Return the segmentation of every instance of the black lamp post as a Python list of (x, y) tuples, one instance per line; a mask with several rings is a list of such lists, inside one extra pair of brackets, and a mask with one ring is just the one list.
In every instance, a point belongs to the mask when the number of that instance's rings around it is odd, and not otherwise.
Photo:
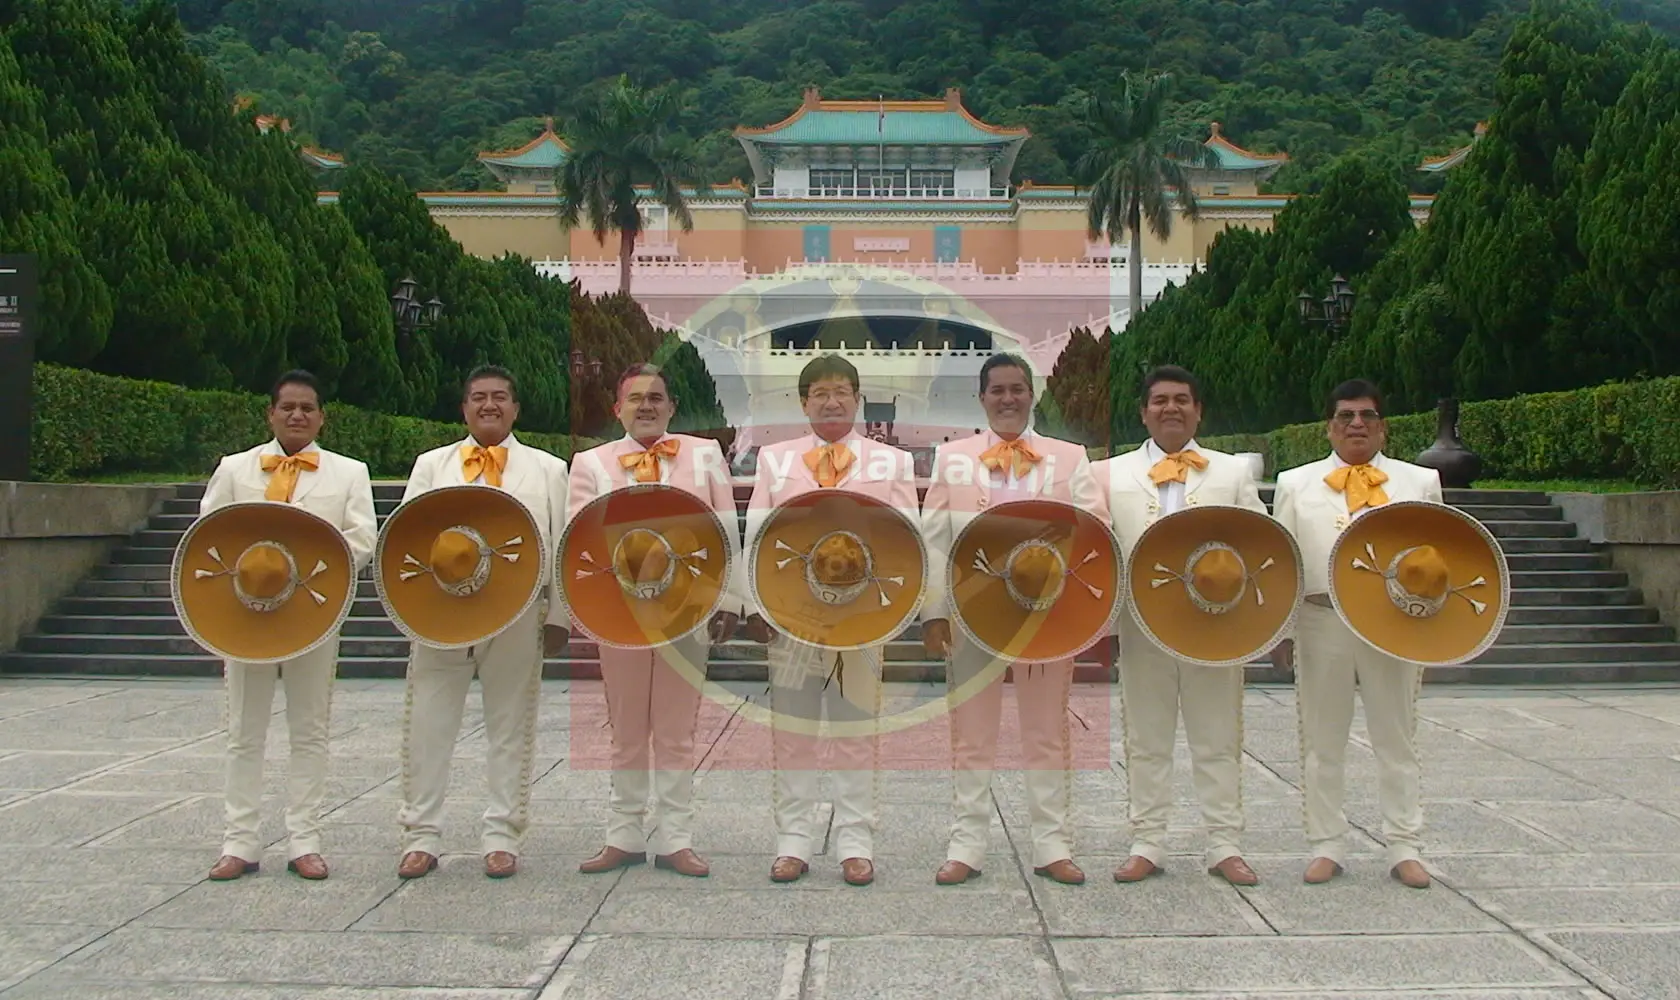
[(1349, 282), (1339, 273), (1332, 278), (1330, 292), (1321, 300), (1315, 300), (1312, 294), (1303, 289), (1296, 298), (1300, 319), (1309, 324), (1326, 326), (1332, 333), (1339, 333), (1347, 328), (1356, 302), (1356, 294)]
[(602, 363), (598, 360), (586, 358), (581, 350), (575, 349), (571, 352), (570, 368), (573, 376), (581, 380), (586, 377), (590, 380), (598, 379), (601, 375)]
[(390, 298), (395, 323), (400, 332), (407, 336), (440, 320), (445, 304), (435, 295), (425, 302), (420, 301), (418, 295), (418, 283), (410, 276), (399, 281)]

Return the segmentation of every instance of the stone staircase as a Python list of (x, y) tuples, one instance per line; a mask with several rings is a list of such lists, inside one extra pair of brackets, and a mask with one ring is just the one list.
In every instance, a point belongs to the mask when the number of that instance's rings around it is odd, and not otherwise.
[[(1513, 606), (1499, 643), (1471, 664), (1429, 671), (1433, 682), (1542, 683), (1680, 680), (1680, 644), (1619, 570), (1611, 569), (1608, 555), (1582, 538), (1544, 492), (1449, 490), (1445, 498), (1485, 523), (1505, 548), (1513, 575)], [(47, 675), (215, 676), (221, 665), (187, 637), (173, 610), (167, 574), (178, 539), (195, 517), (203, 485), (182, 485), (145, 526), (22, 639), (16, 651), (0, 655), (0, 673)], [(400, 677), (405, 673), (408, 644), (385, 616), (371, 580), (363, 578), (340, 644), (341, 677)], [(765, 680), (765, 649), (742, 638), (712, 648), (708, 673), (715, 680)], [(942, 682), (943, 664), (925, 659), (915, 625), (886, 648), (888, 680)], [(544, 666), (549, 678), (599, 677), (598, 647), (581, 637)], [(1082, 656), (1076, 674), (1081, 680), (1113, 680), (1113, 646), (1104, 642)], [(374, 485), (377, 512), (382, 518), (398, 505), (403, 486), (386, 483)], [(1251, 682), (1285, 682), (1290, 676), (1264, 661), (1247, 668)], [(744, 513), (749, 486), (738, 484), (735, 493)]]

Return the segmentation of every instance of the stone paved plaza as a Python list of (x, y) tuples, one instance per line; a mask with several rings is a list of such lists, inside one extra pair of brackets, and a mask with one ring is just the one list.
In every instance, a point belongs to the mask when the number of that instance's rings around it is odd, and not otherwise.
[[(1025, 803), (1016, 774), (999, 772), (994, 843), (982, 880), (952, 889), (933, 885), (949, 820), (949, 783), (937, 753), (944, 722), (936, 717), (882, 775), (876, 885), (848, 888), (826, 852), (800, 884), (773, 887), (769, 779), (748, 709), (711, 704), (703, 715), (697, 846), (714, 866), (710, 880), (689, 880), (649, 867), (585, 877), (574, 866), (599, 846), (608, 776), (599, 766), (605, 731), (597, 683), (545, 685), (531, 833), (517, 878), (486, 880), (476, 851), (484, 747), (474, 694), (456, 761), (441, 870), (408, 885), (396, 878), (400, 681), (343, 681), (336, 687), (326, 852), (333, 878), (312, 884), (285, 873), (280, 802), (284, 764), (270, 766), (263, 873), (226, 885), (204, 880), (220, 843), (221, 687), (212, 681), (0, 680), (0, 998), (267, 1000), (271, 998), (862, 998), (1169, 997), (1342, 1000), (1673, 1000), (1680, 995), (1680, 688), (1427, 689), (1421, 728), (1434, 889), (1411, 891), (1386, 878), (1376, 840), (1373, 764), (1358, 721), (1350, 763), (1350, 816), (1363, 833), (1348, 875), (1327, 886), (1304, 886), (1295, 709), (1289, 688), (1251, 688), (1246, 703), (1248, 854), (1264, 881), (1238, 891), (1202, 873), (1182, 742), (1175, 856), (1165, 877), (1121, 887), (1108, 876), (1126, 849), (1125, 785), (1118, 740), (1075, 778), (1079, 860), (1091, 879), (1081, 888), (1048, 884), (1026, 868)], [(1107, 687), (1078, 690), (1073, 721), (1088, 746), (1118, 735), (1120, 712)], [(270, 728), (270, 761), (284, 761), (283, 717)], [(909, 687), (893, 692), (900, 710), (938, 692)]]

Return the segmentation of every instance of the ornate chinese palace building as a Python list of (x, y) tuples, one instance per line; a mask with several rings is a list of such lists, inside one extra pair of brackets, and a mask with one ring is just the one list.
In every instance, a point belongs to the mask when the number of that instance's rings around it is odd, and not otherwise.
[[(835, 350), (854, 358), (875, 420), (892, 425), (901, 445), (927, 445), (972, 430), (977, 373), (985, 355), (1005, 349), (1026, 355), (1042, 384), (1074, 328), (1122, 330), (1129, 317), (1126, 248), (1088, 240), (1086, 197), (1074, 188), (1010, 182), (1028, 131), (983, 123), (965, 109), (956, 90), (928, 101), (834, 101), (811, 88), (793, 114), (772, 125), (735, 129), (753, 176), (690, 198), (694, 229), (683, 233), (651, 202), (633, 266), (632, 293), (657, 323), (684, 331), (708, 363), (741, 446), (750, 447), (804, 426), (794, 386), (799, 369), (815, 354)], [(616, 235), (601, 245), (585, 227), (566, 233), (558, 223), (554, 175), (569, 149), (551, 125), (521, 148), (480, 153), (479, 160), (505, 187), (504, 191), (423, 194), (432, 214), (469, 252), (487, 257), (513, 252), (535, 259), (540, 271), (603, 295), (619, 287)], [(1144, 301), (1189, 275), (1217, 234), (1235, 225), (1267, 229), (1290, 196), (1262, 194), (1259, 186), (1287, 160), (1286, 154), (1251, 152), (1234, 143), (1214, 122), (1204, 143), (1217, 155), (1219, 169), (1193, 174), (1199, 219), (1179, 218), (1165, 242), (1146, 232), (1143, 243)], [(1414, 217), (1426, 215), (1428, 198), (1414, 200)]]

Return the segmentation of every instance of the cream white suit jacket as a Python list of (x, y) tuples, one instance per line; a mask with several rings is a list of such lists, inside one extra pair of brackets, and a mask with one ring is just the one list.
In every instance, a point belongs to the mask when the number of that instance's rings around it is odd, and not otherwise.
[[(319, 453), (318, 469), (301, 471), (290, 502), (321, 517), (340, 530), (350, 547), (357, 574), (371, 562), (377, 540), (377, 526), (369, 471), (366, 464), (311, 444), (307, 449)], [(263, 472), (260, 459), (265, 455), (284, 456), (284, 451), (274, 439), (260, 446), (222, 458), (208, 484), (200, 506), (200, 516), (230, 504), (263, 501), (272, 474)]]
[[(1310, 595), (1326, 594), (1329, 588), (1330, 553), (1338, 537), (1351, 522), (1344, 495), (1330, 488), (1323, 480), (1344, 463), (1333, 454), (1323, 459), (1279, 474), (1273, 505), (1275, 518), (1294, 535), (1301, 550), (1304, 565), (1305, 593)], [(1411, 501), (1444, 502), (1439, 473), (1435, 470), (1393, 459), (1379, 453), (1370, 464), (1390, 477), (1381, 487), (1391, 501)]]
[[(558, 540), (564, 528), (569, 469), (563, 460), (545, 451), (524, 445), (511, 433), (502, 443), (508, 453), (501, 489), (517, 498), (529, 510), (539, 526), (550, 571), (545, 585), (548, 601), (547, 624), (570, 628), (570, 617), (562, 599), (552, 567), (557, 555)], [(432, 490), (469, 484), (463, 479), (462, 447), (477, 443), (470, 437), (424, 453), (416, 459), (403, 496), (403, 502)]]
[[(1132, 451), (1096, 463), (1093, 470), (1102, 490), (1106, 510), (1125, 559), (1129, 561), (1132, 552), (1144, 531), (1168, 512), (1162, 508), (1159, 487), (1150, 479), (1149, 472), (1154, 463), (1145, 444)], [(1195, 450), (1208, 462), (1206, 470), (1189, 469), (1184, 484), (1184, 508), (1202, 505), (1238, 506), (1264, 514), (1268, 513), (1247, 463), (1228, 454), (1197, 446)]]

